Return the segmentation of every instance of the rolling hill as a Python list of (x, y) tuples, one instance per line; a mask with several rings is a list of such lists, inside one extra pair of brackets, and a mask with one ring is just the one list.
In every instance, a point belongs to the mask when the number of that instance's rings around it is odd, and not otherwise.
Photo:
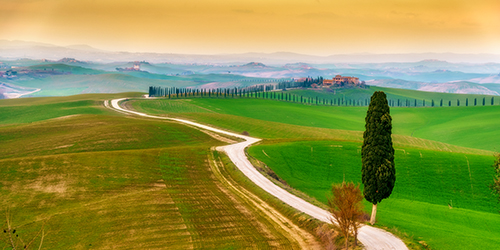
[[(493, 150), (497, 148), (500, 135), (495, 127), (500, 106), (462, 107), (422, 108), (391, 108), (396, 156), (397, 184), (392, 196), (380, 204), (379, 224), (403, 235), (411, 235), (415, 247), (428, 245), (432, 248), (443, 249), (471, 248), (488, 249), (500, 244), (495, 233), (498, 229), (500, 218), (497, 212), (498, 206), (488, 187), (492, 177)], [(273, 100), (249, 99), (191, 98), (164, 100), (132, 100), (132, 106), (139, 111), (185, 118), (235, 131), (246, 131), (251, 135), (265, 139), (261, 145), (251, 147), (247, 152), (275, 172), (279, 178), (295, 188), (325, 203), (332, 183), (344, 180), (360, 183), (360, 159), (359, 150), (367, 107), (314, 106)], [(384, 89), (391, 94), (413, 98), (428, 98), (434, 96), (445, 98), (450, 94), (444, 94), (392, 89)], [(350, 95), (361, 94), (354, 89)], [(461, 95), (451, 94), (450, 99)]]
[[(33, 237), (35, 246), (50, 249), (129, 248), (165, 249), (216, 248), (270, 248), (277, 246), (288, 248), (300, 248), (305, 244), (319, 244), (309, 232), (295, 227), (289, 219), (270, 217), (268, 213), (275, 210), (269, 206), (266, 213), (262, 207), (254, 205), (263, 202), (238, 193), (248, 190), (229, 188), (236, 185), (234, 173), (214, 163), (218, 159), (210, 153), (210, 148), (224, 143), (203, 132), (177, 123), (127, 117), (104, 108), (102, 100), (124, 96), (139, 96), (140, 92), (110, 95), (81, 95), (68, 97), (30, 98), (0, 100), (0, 140), (0, 171), (2, 178), (0, 182), (0, 211), (4, 216), (3, 229), (16, 234), (15, 243), (24, 244), (19, 238), (28, 243)], [(9, 248), (9, 238), (6, 233), (1, 233), (1, 246)]]

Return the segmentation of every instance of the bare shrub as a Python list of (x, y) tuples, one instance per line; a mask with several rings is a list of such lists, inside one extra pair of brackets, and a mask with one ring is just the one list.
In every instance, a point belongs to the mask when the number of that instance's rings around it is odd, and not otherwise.
[(11, 216), (8, 210), (6, 213), (6, 221), (2, 229), (2, 233), (0, 238), (5, 244), (2, 249), (30, 249), (34, 247), (35, 242), (40, 235), (41, 234), (39, 245), (37, 249), (41, 249), (43, 241), (45, 235), (44, 228), (45, 222), (39, 231), (33, 236), (28, 240), (23, 240), (22, 236), (23, 232), (21, 232), (19, 227), (15, 227), (11, 222)]
[(244, 131), (240, 134), (242, 135), (249, 136), (249, 132), (245, 131)]
[(362, 201), (363, 197), (359, 188), (359, 185), (355, 185), (352, 183), (347, 183), (343, 182), (342, 184), (336, 184), (332, 185), (332, 192), (333, 196), (328, 200), (329, 210), (332, 215), (332, 223), (339, 232), (345, 238), (345, 248), (348, 249), (349, 243), (349, 237), (352, 233), (354, 237), (354, 246), (357, 246), (357, 237), (358, 231), (364, 216)]
[(338, 249), (337, 241), (338, 239), (339, 234), (333, 229), (331, 225), (326, 224), (322, 224), (324, 225), (318, 226), (315, 230), (316, 236), (318, 237), (325, 248), (327, 250), (334, 250)]

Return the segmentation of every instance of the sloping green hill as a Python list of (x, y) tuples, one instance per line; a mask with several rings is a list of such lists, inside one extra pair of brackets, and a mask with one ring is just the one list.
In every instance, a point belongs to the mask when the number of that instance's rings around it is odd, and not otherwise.
[[(463, 153), (452, 153), (396, 146), (395, 160), (396, 168), (396, 184), (391, 196), (378, 205), (377, 219), (379, 225), (393, 228), (407, 235), (413, 235), (417, 241), (423, 240), (434, 249), (493, 249), (500, 243), (496, 233), (500, 230), (500, 217), (496, 200), (488, 186), (492, 179), (494, 169), (489, 166), (493, 163), (492, 155), (479, 155)], [(300, 190), (326, 204), (331, 191), (331, 184), (346, 181), (361, 183), (361, 173), (360, 143), (326, 140), (328, 141), (302, 141), (260, 145), (249, 148), (249, 153), (263, 162), (292, 187)], [(371, 204), (365, 201), (366, 212), (370, 212)]]
[(457, 105), (457, 99), (459, 102), (460, 106), (465, 106), (467, 101), (469, 106), (474, 106), (474, 99), (476, 99), (476, 106), (483, 106), (483, 97), (485, 100), (485, 105), (490, 107), (492, 97), (494, 101), (494, 105), (500, 105), (500, 96), (472, 94), (462, 94), (444, 93), (420, 91), (415, 90), (369, 86), (370, 87), (365, 89), (353, 88), (343, 88), (331, 90), (329, 89), (317, 89), (313, 90), (295, 89), (286, 91), (289, 93), (310, 98), (333, 99), (355, 100), (360, 101), (364, 104), (371, 96), (376, 91), (382, 91), (386, 93), (387, 99), (393, 101), (394, 105), (390, 105), (396, 107), (399, 99), (401, 106), (405, 106), (407, 99), (410, 107), (415, 107), (415, 100), (417, 103), (416, 107), (423, 107), (423, 102), (425, 99), (425, 106), (429, 108), (432, 104), (432, 100), (434, 100), (434, 107), (440, 106), (441, 100), (443, 100), (443, 106), (448, 107), (450, 103), (452, 107)]
[[(216, 114), (230, 115), (272, 122), (283, 123), (308, 127), (312, 130), (319, 128), (358, 131), (364, 131), (364, 119), (367, 107), (359, 107), (315, 106), (271, 100), (241, 98), (241, 99), (194, 98), (190, 99), (169, 100), (161, 99), (137, 102), (135, 106), (138, 110), (153, 113), (163, 113), (195, 119), (211, 124), (218, 124), (221, 120)], [(497, 117), (500, 117), (500, 106), (472, 107), (396, 108), (391, 108), (393, 120), (394, 134), (431, 140), (459, 146), (492, 151), (497, 147), (500, 139), (500, 132), (497, 128)], [(256, 130), (257, 136), (274, 138), (278, 136), (264, 133)], [(256, 131), (250, 127), (243, 128), (239, 130)], [(278, 131), (280, 125), (275, 125)]]
[[(43, 249), (103, 249), (111, 247), (123, 249), (207, 249), (224, 248), (231, 249), (250, 248), (267, 249), (277, 245), (290, 249), (299, 247), (298, 242), (279, 224), (268, 218), (261, 210), (249, 205), (248, 201), (233, 193), (212, 173), (209, 156), (210, 148), (223, 143), (202, 132), (177, 123), (128, 117), (104, 108), (100, 100), (114, 98), (118, 95), (94, 95), (68, 97), (1, 100), (1, 110), (10, 114), (0, 127), (0, 207), (3, 229), (7, 230), (6, 219), (12, 227), (9, 234), (15, 231), (14, 241), (21, 238), (28, 243), (43, 226)], [(0, 233), (0, 247), (10, 249), (7, 233)], [(37, 248), (41, 238), (40, 234), (33, 243)]]
[(180, 87), (185, 87), (197, 84), (188, 80), (173, 79), (173, 80), (154, 79), (140, 78), (125, 74), (114, 73), (112, 74), (88, 75), (56, 75), (48, 77), (26, 81), (16, 83), (20, 86), (36, 88), (41, 88), (41, 91), (35, 93), (29, 96), (63, 96), (90, 93), (115, 93), (137, 91), (146, 91), (150, 85), (169, 87), (175, 86)]
[[(500, 219), (497, 202), (488, 187), (493, 175), (493, 170), (490, 166), (493, 162), (492, 154), (500, 139), (496, 123), (500, 114), (500, 106), (474, 107), (408, 108), (391, 108), (395, 148), (397, 182), (391, 197), (379, 204), (378, 224), (415, 239), (413, 244), (422, 246), (419, 242), (424, 242), (437, 249), (491, 249), (497, 247), (500, 242), (495, 232), (499, 231)], [(239, 132), (245, 131), (254, 136), (267, 139), (261, 144), (248, 149), (249, 154), (263, 162), (292, 187), (314, 197), (325, 204), (332, 184), (345, 180), (360, 183), (361, 169), (360, 151), (366, 107), (315, 106), (280, 101), (249, 98), (193, 98), (189, 99), (172, 99), (132, 100), (132, 106), (139, 111), (185, 118)], [(392, 95), (416, 96), (406, 90), (393, 90)], [(417, 93), (425, 98), (427, 93)]]
[(96, 74), (103, 74), (108, 73), (105, 71), (92, 69), (80, 66), (64, 64), (62, 63), (51, 63), (49, 64), (42, 64), (34, 65), (27, 67), (27, 69), (34, 70), (41, 70), (50, 72), (53, 71), (61, 73), (80, 74), (89, 74), (87, 75)]

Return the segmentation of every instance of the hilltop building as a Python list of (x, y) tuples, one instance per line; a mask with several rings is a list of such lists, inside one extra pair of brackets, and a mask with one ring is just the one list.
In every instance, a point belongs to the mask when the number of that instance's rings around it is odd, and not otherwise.
[(140, 62), (136, 61), (135, 61), (133, 66), (133, 70), (139, 71), (140, 69)]
[(140, 66), (141, 62), (137, 61), (135, 61), (133, 67), (120, 68), (116, 68), (117, 71), (141, 71)]
[(359, 78), (355, 77), (350, 77), (346, 76), (336, 75), (335, 77), (330, 80), (331, 79), (324, 79), (323, 82), (323, 87), (336, 86), (342, 86), (346, 84), (351, 84), (356, 86), (360, 84)]

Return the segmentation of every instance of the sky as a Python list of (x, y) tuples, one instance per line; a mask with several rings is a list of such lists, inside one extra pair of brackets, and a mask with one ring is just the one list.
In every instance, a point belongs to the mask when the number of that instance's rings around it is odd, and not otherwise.
[(115, 51), (174, 53), (193, 54), (221, 54), (255, 52), (271, 53), (282, 51), (323, 56), (353, 53), (423, 53), (427, 52), (444, 53), (487, 53), (500, 54), (500, 0), (277, 0), (65, 0), (0, 0), (0, 39), (40, 42), (63, 46), (84, 44), (100, 49)]

